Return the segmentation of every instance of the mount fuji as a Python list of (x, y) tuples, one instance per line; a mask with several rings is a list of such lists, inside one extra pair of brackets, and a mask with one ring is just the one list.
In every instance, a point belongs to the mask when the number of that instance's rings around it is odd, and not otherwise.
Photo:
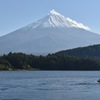
[(52, 10), (47, 16), (41, 19), (36, 22), (34, 22), (24, 27), (10, 33), (6, 35), (0, 37), (0, 54), (6, 54), (10, 52), (21, 52), (29, 54), (42, 55), (50, 53), (53, 53), (62, 50), (69, 49), (73, 48), (86, 46), (96, 44), (100, 44), (100, 35), (95, 33), (91, 32), (89, 27), (75, 21), (69, 18), (67, 18), (57, 12), (53, 10)]

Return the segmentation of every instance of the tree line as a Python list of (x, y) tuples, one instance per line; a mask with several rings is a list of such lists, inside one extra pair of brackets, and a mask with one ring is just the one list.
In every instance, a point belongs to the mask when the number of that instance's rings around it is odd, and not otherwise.
[(91, 58), (87, 57), (81, 57), (66, 55), (50, 54), (49, 54), (46, 56), (37, 56), (30, 54), (30, 55), (22, 53), (11, 53), (10, 51), (10, 53), (6, 55), (0, 56), (0, 70), (100, 70), (100, 60), (98, 59)]

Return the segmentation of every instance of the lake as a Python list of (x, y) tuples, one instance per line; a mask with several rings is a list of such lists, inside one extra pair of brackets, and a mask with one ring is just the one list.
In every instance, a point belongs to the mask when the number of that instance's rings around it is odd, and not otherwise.
[(96, 82), (100, 77), (100, 71), (1, 71), (0, 74), (0, 100), (100, 100), (100, 84)]

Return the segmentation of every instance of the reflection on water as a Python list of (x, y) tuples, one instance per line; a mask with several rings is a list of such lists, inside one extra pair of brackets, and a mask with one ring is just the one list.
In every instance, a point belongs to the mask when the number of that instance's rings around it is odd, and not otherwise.
[(100, 89), (100, 84), (96, 82), (100, 77), (99, 71), (62, 71), (18, 71), (11, 72), (7, 71), (9, 72), (0, 72), (0, 100), (95, 100), (100, 99), (99, 91)]

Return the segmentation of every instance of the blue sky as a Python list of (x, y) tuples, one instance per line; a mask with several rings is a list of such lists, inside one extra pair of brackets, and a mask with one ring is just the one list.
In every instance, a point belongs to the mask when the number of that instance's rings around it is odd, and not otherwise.
[(100, 27), (99, 29), (100, 23), (100, 0), (0, 0), (0, 36), (8, 33), (15, 30), (20, 28), (35, 21), (36, 21), (41, 18), (45, 16), (49, 13), (49, 11), (53, 9), (65, 16), (77, 21), (78, 22), (80, 22), (87, 26), (89, 26), (93, 32), (100, 33)]

